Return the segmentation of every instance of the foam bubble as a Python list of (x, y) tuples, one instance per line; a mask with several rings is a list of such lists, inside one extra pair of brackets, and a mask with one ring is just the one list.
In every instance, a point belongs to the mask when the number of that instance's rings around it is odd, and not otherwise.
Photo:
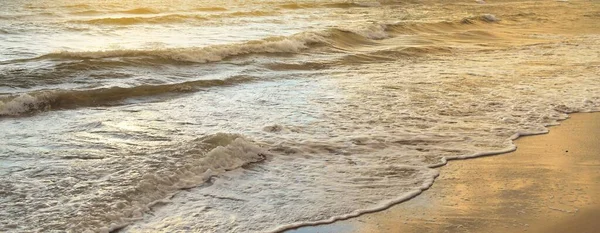
[(49, 95), (44, 95), (34, 96), (27, 94), (22, 94), (15, 97), (4, 101), (0, 100), (0, 116), (15, 116), (27, 113), (38, 110), (45, 107)]
[[(50, 167), (45, 164), (38, 164), (31, 174), (13, 174), (12, 177), (34, 175), (38, 178), (43, 178), (52, 182), (41, 186), (35, 183), (22, 182), (33, 178), (24, 176), (20, 183), (12, 180), (5, 183), (11, 189), (2, 189), (5, 198), (12, 201), (3, 207), (2, 214), (20, 212), (28, 213), (28, 217), (45, 220), (43, 225), (52, 225), (54, 230), (62, 230), (83, 232), (90, 231), (111, 231), (123, 227), (132, 222), (140, 220), (145, 212), (169, 202), (169, 198), (179, 190), (198, 186), (212, 177), (248, 164), (264, 160), (266, 155), (263, 149), (249, 140), (234, 134), (218, 133), (180, 144), (169, 152), (165, 151), (161, 153), (142, 156), (126, 155), (131, 158), (118, 159), (118, 157), (106, 156), (100, 159), (78, 158), (78, 166), (71, 166), (64, 162), (72, 159), (65, 160)], [(18, 226), (22, 230), (27, 232), (41, 226), (36, 224), (31, 226)], [(106, 174), (101, 178), (89, 179), (98, 174)], [(52, 188), (52, 192), (39, 191), (46, 188)], [(86, 175), (80, 166), (85, 166)], [(77, 211), (77, 216), (68, 215)]]

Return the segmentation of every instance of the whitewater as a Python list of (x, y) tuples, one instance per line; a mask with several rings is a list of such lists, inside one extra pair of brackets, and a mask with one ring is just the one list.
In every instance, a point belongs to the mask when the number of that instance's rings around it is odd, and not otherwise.
[(179, 1), (6, 0), (0, 11), (0, 232), (280, 232), (300, 226), (327, 223), (381, 210), (406, 201), (431, 187), (439, 173), (439, 167), (456, 160), (503, 154), (517, 149), (512, 141), (521, 136), (542, 134), (572, 113), (600, 111), (600, 3), (592, 1), (429, 1), (321, 1), (317, 0)]

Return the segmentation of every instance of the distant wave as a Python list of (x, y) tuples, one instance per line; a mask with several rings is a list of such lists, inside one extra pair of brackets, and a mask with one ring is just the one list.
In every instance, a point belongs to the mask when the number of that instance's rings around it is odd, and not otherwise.
[(196, 8), (193, 10), (198, 11), (208, 11), (206, 12), (215, 11), (227, 11), (227, 8), (221, 7), (199, 7), (201, 8)]
[[(167, 11), (146, 7), (138, 8), (127, 10), (118, 10), (114, 11), (102, 10), (85, 10), (76, 12), (72, 12), (71, 14), (78, 15), (89, 15), (112, 14), (122, 14), (143, 15), (147, 15), (164, 13)], [(196, 8), (189, 11), (190, 12), (212, 12), (227, 11), (227, 8), (221, 7), (202, 7), (200, 8)]]
[(346, 2), (344, 3), (336, 3), (324, 4), (324, 6), (332, 8), (342, 8), (361, 7), (373, 7), (380, 6), (382, 5), (378, 2)]
[[(218, 14), (205, 14), (201, 15), (197, 14), (174, 14), (153, 16), (121, 17), (108, 17), (91, 19), (73, 20), (67, 22), (70, 23), (87, 24), (100, 25), (123, 25), (146, 24), (160, 24), (179, 23), (200, 21), (204, 21), (212, 19), (243, 17), (266, 16), (279, 14), (277, 12), (261, 11), (239, 11), (235, 12)], [(118, 13), (135, 14), (139, 15), (146, 14), (156, 14), (161, 13), (157, 10), (145, 8), (132, 9), (134, 10), (116, 12)], [(101, 12), (92, 10), (90, 11), (84, 11), (75, 14), (87, 15), (104, 14), (111, 12)]]
[(135, 9), (128, 10), (124, 11), (120, 11), (123, 13), (132, 14), (155, 14), (160, 13), (160, 11), (156, 9), (148, 8), (137, 8)]
[(189, 15), (173, 14), (169, 15), (150, 17), (115, 17), (103, 18), (84, 20), (79, 20), (69, 21), (69, 23), (91, 24), (100, 25), (123, 25), (146, 24), (158, 24), (179, 23), (189, 21), (193, 21), (206, 20), (208, 18), (197, 15)]
[(404, 22), (393, 24), (388, 25), (387, 30), (393, 33), (402, 34), (412, 34), (429, 33), (444, 32), (451, 31), (459, 29), (464, 29), (469, 27), (482, 26), (500, 22), (502, 20), (491, 14), (485, 14), (483, 15), (467, 17), (456, 21), (421, 22)]
[(126, 14), (138, 15), (153, 14), (157, 14), (161, 13), (161, 11), (157, 9), (149, 8), (137, 8), (133, 9), (120, 11), (113, 11), (93, 10), (86, 10), (74, 12), (71, 12), (71, 14), (78, 15), (92, 15), (111, 14), (117, 13)]
[(71, 8), (84, 9), (88, 9), (93, 7), (87, 4), (75, 4), (73, 5), (66, 5), (61, 7), (66, 8)]
[(200, 80), (181, 83), (160, 85), (145, 85), (127, 88), (117, 87), (87, 90), (69, 90), (39, 91), (12, 96), (0, 98), (0, 117), (14, 116), (34, 114), (34, 113), (59, 109), (69, 109), (81, 107), (90, 107), (118, 105), (122, 101), (132, 98), (148, 97), (172, 93), (183, 93), (196, 91), (201, 88), (233, 85), (252, 81), (256, 78), (249, 76), (237, 76), (222, 80)]
[(501, 20), (494, 15), (490, 14), (482, 14), (484, 15), (475, 16), (464, 18), (461, 22), (466, 24), (470, 24), (475, 22), (473, 21), (477, 21), (489, 23), (494, 23), (499, 21)]
[(271, 11), (262, 11), (257, 10), (253, 11), (239, 11), (225, 14), (209, 16), (212, 18), (213, 17), (217, 18), (228, 17), (235, 17), (254, 16), (264, 16), (277, 15), (277, 12)]
[(407, 47), (399, 46), (396, 48), (387, 49), (383, 50), (376, 50), (363, 53), (351, 54), (345, 56), (339, 59), (332, 64), (335, 65), (346, 65), (363, 64), (376, 62), (389, 61), (393, 61), (404, 58), (405, 59), (413, 59), (429, 55), (438, 54), (449, 53), (453, 50), (447, 47), (441, 46), (411, 46)]
[(105, 13), (106, 12), (95, 10), (85, 10), (83, 11), (79, 11), (70, 13), (70, 14), (77, 15), (96, 15)]
[(349, 2), (343, 3), (326, 3), (325, 4), (321, 3), (288, 3), (279, 5), (279, 8), (288, 9), (295, 9), (316, 8), (343, 8), (364, 7), (371, 7), (378, 6), (382, 5), (377, 2), (369, 3), (355, 3)]

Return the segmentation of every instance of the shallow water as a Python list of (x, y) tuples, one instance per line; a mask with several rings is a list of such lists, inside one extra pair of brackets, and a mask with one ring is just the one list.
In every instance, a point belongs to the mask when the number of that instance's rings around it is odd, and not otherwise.
[(149, 232), (156, 231), (255, 232), (278, 231), (310, 223), (326, 222), (380, 209), (410, 198), (430, 186), (437, 174), (436, 168), (448, 160), (480, 156), (514, 150), (513, 139), (521, 135), (547, 132), (545, 127), (565, 118), (567, 112), (600, 110), (600, 43), (596, 21), (600, 16), (598, 3), (586, 1), (554, 2), (549, 3), (506, 1), (483, 4), (459, 1), (448, 3), (429, 2), (265, 1), (131, 1), (8, 1), (0, 12), (0, 188), (0, 232), (93, 231)]

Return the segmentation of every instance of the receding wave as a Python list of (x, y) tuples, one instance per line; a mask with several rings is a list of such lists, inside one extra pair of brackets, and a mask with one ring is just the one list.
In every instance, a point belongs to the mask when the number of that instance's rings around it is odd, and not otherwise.
[(200, 80), (181, 83), (160, 85), (145, 85), (128, 88), (120, 87), (116, 87), (87, 90), (72, 90), (40, 91), (28, 93), (15, 96), (0, 98), (0, 117), (5, 116), (11, 116), (28, 115), (40, 112), (61, 109), (71, 109), (81, 107), (87, 107), (108, 106), (121, 104), (122, 101), (132, 98), (150, 97), (167, 94), (192, 92), (202, 88), (233, 85), (251, 81), (256, 79), (250, 76), (236, 76), (227, 79), (219, 80)]

